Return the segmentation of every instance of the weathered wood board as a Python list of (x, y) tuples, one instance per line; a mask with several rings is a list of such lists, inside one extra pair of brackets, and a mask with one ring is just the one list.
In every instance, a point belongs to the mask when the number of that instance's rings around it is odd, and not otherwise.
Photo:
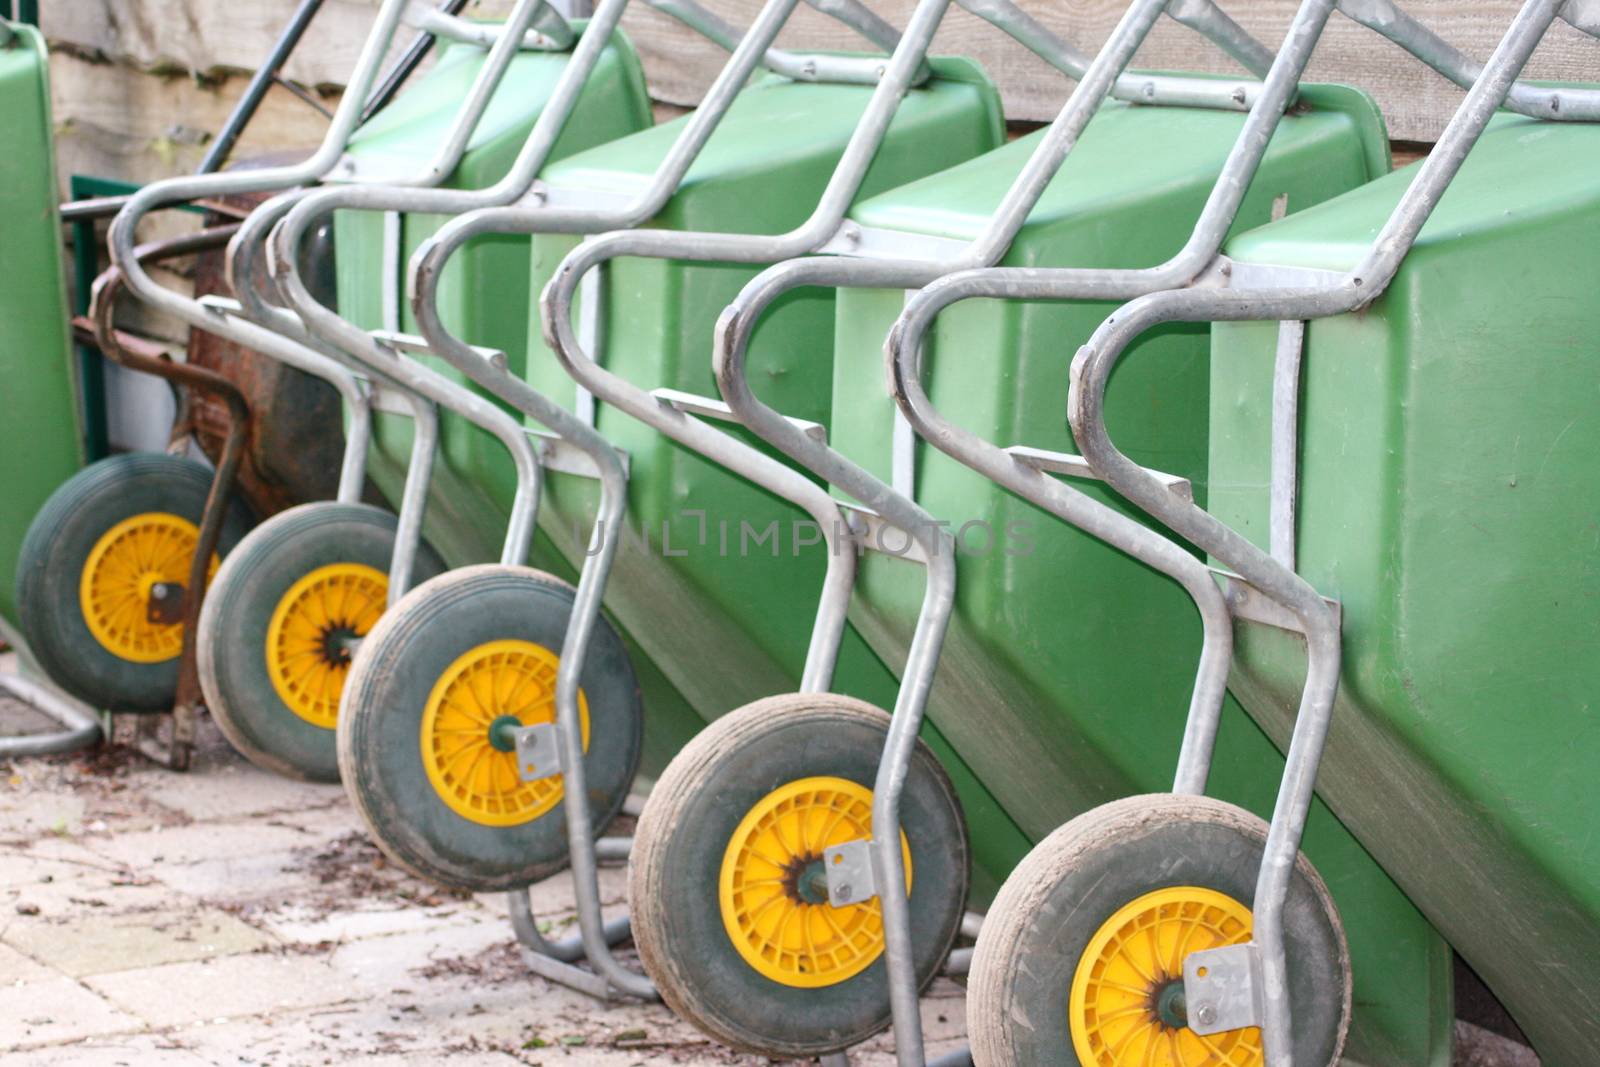
[[(180, 141), (192, 131), (214, 130), (243, 83), (230, 75), (254, 68), (294, 6), (293, 0), (78, 0), (44, 6), (44, 25), (64, 68), (88, 58), (102, 62), (85, 70), (63, 69), (56, 86), (57, 118), (87, 141), (92, 126), (94, 147), (86, 149), (85, 163), (127, 163), (129, 177), (174, 171), (192, 162)], [(1354, 83), (1374, 93), (1385, 111), (1393, 139), (1425, 142), (1434, 139), (1461, 98), (1458, 90), (1377, 36), (1336, 14), (1311, 69), (1313, 78)], [(1071, 88), (1066, 80), (975, 17), (952, 11), (937, 41), (940, 52), (969, 54), (980, 60), (1003, 87), (1008, 117), (1021, 121), (1047, 120)], [(721, 51), (637, 1), (624, 22), (644, 57), (653, 95), (666, 104), (691, 105), (724, 60)], [(352, 65), (378, 0), (329, 0), (286, 74), (304, 84), (336, 89)], [(1406, 9), (1475, 57), (1486, 58), (1518, 5), (1517, 0), (1408, 0)], [(1021, 0), (1023, 6), (1065, 38), (1092, 53), (1126, 7), (1123, 0)], [(1600, 82), (1600, 43), (1562, 25), (1544, 45), (1531, 70), (1532, 77)], [(1191, 32), (1165, 21), (1138, 57), (1142, 67), (1230, 71), (1230, 60)], [(1296, 0), (1224, 0), (1223, 6), (1263, 41), (1275, 47), (1297, 6)], [(321, 119), (290, 100), (269, 106), (263, 133), (253, 140), (303, 143), (316, 138)], [(781, 41), (789, 47), (853, 48), (850, 34), (811, 10), (801, 10)], [(761, 0), (705, 0), (709, 6), (738, 23), (748, 22)], [(869, 0), (890, 21), (903, 21), (916, 0)], [(510, 0), (483, 0), (468, 12), (503, 13)], [(130, 76), (135, 69), (154, 80), (143, 87)]]
[[(1461, 92), (1395, 46), (1340, 15), (1334, 15), (1310, 70), (1312, 79), (1345, 82), (1370, 90), (1381, 104), (1395, 140), (1434, 140), (1460, 101)], [(957, 9), (948, 16), (935, 45), (940, 52), (971, 55), (979, 60), (1004, 89), (1007, 116), (1017, 121), (1052, 118), (1071, 88), (1065, 79), (984, 22)], [(643, 10), (630, 15), (625, 23), (644, 56), (654, 95), (673, 104), (695, 100), (721, 60), (719, 54), (658, 13)], [(1402, 0), (1404, 8), (1475, 58), (1486, 59), (1520, 5), (1516, 0)], [(1121, 0), (1021, 0), (1022, 6), (1057, 33), (1091, 54), (1106, 38), (1127, 5)], [(1164, 19), (1138, 56), (1138, 65), (1153, 69), (1223, 71), (1238, 70), (1224, 54), (1188, 30)], [(1561, 23), (1551, 34), (1529, 70), (1534, 78), (1600, 82), (1600, 42)], [(1221, 6), (1275, 50), (1298, 5), (1297, 0), (1222, 0)], [(792, 46), (840, 48), (849, 39), (836, 24), (805, 11), (782, 41)], [(873, 0), (871, 6), (898, 25), (914, 6), (914, 0)], [(712, 6), (744, 22), (759, 5), (755, 0), (716, 0)]]

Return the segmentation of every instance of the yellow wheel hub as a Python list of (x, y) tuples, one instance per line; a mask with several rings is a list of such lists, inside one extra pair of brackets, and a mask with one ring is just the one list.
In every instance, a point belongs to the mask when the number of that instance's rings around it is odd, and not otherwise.
[(265, 657), (268, 673), (277, 695), (296, 716), (316, 726), (331, 730), (335, 728), (344, 683), (350, 668), (351, 642), (369, 633), (385, 608), (388, 576), (374, 568), (352, 562), (324, 565), (301, 577), (280, 599), (269, 622), (265, 642)]
[[(742, 958), (761, 975), (789, 987), (818, 988), (838, 984), (862, 972), (880, 956), (885, 945), (878, 898), (836, 909), (828, 903), (823, 858), (824, 848), (871, 836), (872, 791), (854, 782), (836, 777), (810, 777), (789, 783), (767, 794), (750, 809), (731, 837), (722, 861), (719, 890), (720, 910), (727, 933)], [(902, 831), (901, 840), (908, 892), (912, 881), (909, 845)]]
[[(542, 646), (524, 640), (500, 640), (477, 646), (457, 658), (437, 680), (426, 703), (420, 731), (423, 765), (437, 795), (456, 813), (473, 822), (490, 826), (515, 826), (535, 820), (555, 808), (565, 792), (560, 775), (524, 783), (519, 777), (516, 753), (503, 746), (501, 725), (554, 723), (558, 654)], [(583, 746), (587, 752), (591, 733), (586, 697), (580, 689), (578, 700)]]
[[(138, 663), (158, 663), (178, 656), (182, 648), (182, 623), (166, 623), (150, 619), (149, 608), (152, 590), (159, 582), (187, 587), (192, 556), (198, 540), (198, 528), (184, 517), (162, 512), (148, 512), (129, 517), (108, 529), (93, 545), (80, 576), (79, 591), (80, 610), (91, 634), (104, 649), (122, 659)], [(219, 561), (213, 555), (209, 572), (214, 574)]]
[(1251, 910), (1225, 894), (1201, 887), (1175, 887), (1151, 892), (1127, 904), (1108, 919), (1089, 942), (1074, 975), (1069, 1010), (1074, 1049), (1082, 1067), (1259, 1067), (1264, 1061), (1260, 1030), (1251, 1028), (1205, 1036), (1197, 1035), (1174, 1016), (1173, 998), (1181, 989), (1183, 960), (1193, 952), (1246, 943), (1252, 934)]

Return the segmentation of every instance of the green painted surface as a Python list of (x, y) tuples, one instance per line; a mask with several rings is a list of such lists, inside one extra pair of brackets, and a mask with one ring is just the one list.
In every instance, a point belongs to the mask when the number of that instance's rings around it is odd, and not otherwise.
[[(1170, 788), (1201, 643), (1198, 615), (1178, 585), (1004, 490), (921, 442), (917, 499), (962, 541), (956, 613), (930, 703), (930, 715), (1016, 823), (1035, 840), (1082, 811), (1119, 796)], [(1005, 262), (1014, 265), (1146, 268), (1181, 249), (1243, 120), (1236, 113), (1112, 105), (1103, 108), (1045, 194)], [(1341, 906), (1355, 962), (1357, 1012), (1349, 1055), (1363, 1063), (1447, 1064), (1449, 1055), (1449, 952), (1396, 886), (1321, 804), (1313, 815), (1306, 845)], [(1068, 367), (1074, 351), (1115, 306), (973, 301), (946, 311), (931, 338), (926, 379), (932, 399), (949, 418), (989, 441), (1076, 452), (1065, 418)], [(1117, 372), (1108, 394), (1111, 432), (1135, 460), (1193, 479), (1198, 499), (1206, 499), (1208, 332), (1186, 325), (1149, 334)], [(1351, 89), (1309, 88), (1310, 109), (1285, 120), (1245, 201), (1236, 231), (1266, 222), (1281, 195), (1292, 213), (1350, 189), (1389, 169), (1382, 126), (1369, 101)], [(889, 477), (894, 407), (885, 393), (882, 342), (904, 302), (900, 293), (854, 290), (839, 297), (832, 435), (835, 445), (885, 479)], [(1032, 135), (974, 162), (863, 204), (853, 214), (864, 224), (963, 239), (975, 237), (1042, 135)], [(1209, 791), (1265, 815), (1270, 812), (1284, 761), (1267, 737), (1231, 699), (1226, 708)], [(880, 654), (895, 663), (909, 642), (923, 590), (921, 568), (881, 556), (866, 559), (854, 617)], [(1099, 485), (1078, 480), (1075, 486), (1131, 515), (1134, 511)]]
[(0, 615), (14, 625), (18, 622), (14, 599), (16, 558), (28, 524), (49, 495), (77, 471), (83, 459), (79, 403), (71, 356), (49, 95), (47, 54), (42, 36), (32, 27), (12, 25), (16, 35), (8, 46), (0, 46), (0, 135), (6, 147), (0, 171), (0, 341), (0, 400), (5, 410), (0, 422), (0, 480), (5, 503), (0, 512)]
[[(802, 512), (669, 441), (657, 432), (602, 404), (596, 425), (631, 457), (629, 524), (606, 600), (615, 617), (663, 669), (697, 712), (696, 721), (667, 722), (653, 715), (650, 728), (687, 738), (697, 726), (751, 700), (796, 688), (826, 561)], [(741, 95), (652, 227), (778, 234), (809, 216), (871, 93), (864, 87), (798, 84), (763, 76)], [(637, 384), (717, 396), (709, 361), (712, 323), (758, 269), (742, 266), (625, 259), (606, 269), (603, 364)], [(995, 90), (970, 63), (940, 59), (937, 79), (905, 99), (866, 180), (866, 197), (973, 157), (1000, 144), (1002, 132)], [(760, 324), (752, 345), (750, 365), (766, 396), (788, 414), (825, 422), (829, 414), (833, 294), (809, 289), (784, 298)], [(548, 169), (550, 184), (628, 193), (642, 189), (682, 127), (682, 119), (573, 157)], [(983, 898), (1027, 845), (936, 732), (929, 736), (959, 784), (971, 819), (988, 818), (978, 841), (977, 893)], [(552, 474), (547, 495), (545, 527), (571, 558), (577, 558), (597, 499), (592, 482)], [(893, 674), (853, 631), (843, 647), (835, 689), (890, 707), (898, 689)], [(532, 385), (570, 403), (574, 385), (543, 344), (534, 326), (527, 376)], [(533, 269), (536, 286), (550, 276), (576, 239), (543, 235), (534, 240)], [(652, 746), (651, 759), (670, 753), (677, 743)]]
[[(1600, 184), (1600, 129), (1501, 117), (1444, 196), (1392, 286), (1368, 311), (1309, 324), (1303, 376), (1299, 570), (1316, 588), (1343, 603), (1344, 671), (1320, 788), (1333, 807), (1508, 1006), (1550, 1067), (1592, 1064), (1600, 1044), (1600, 845), (1590, 801), (1600, 748), (1600, 493), (1594, 474), (1600, 446)], [(1216, 330), (1212, 376), (1211, 503), (1218, 517), (1265, 545), (1272, 327), (1231, 323)], [(1322, 207), (1236, 239), (1230, 249), (1240, 259), (1347, 270), (1356, 264), (1416, 171), (1410, 168)], [(1289, 726), (1304, 666), (1303, 645), (1286, 634), (1244, 625), (1234, 686), (1250, 710), (1280, 739)]]

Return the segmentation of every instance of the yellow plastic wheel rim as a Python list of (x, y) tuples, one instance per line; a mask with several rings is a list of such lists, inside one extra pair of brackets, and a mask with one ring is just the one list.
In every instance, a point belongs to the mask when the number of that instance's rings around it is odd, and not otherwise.
[(1163, 990), (1175, 981), (1181, 983), (1183, 960), (1193, 952), (1246, 943), (1252, 934), (1251, 910), (1225, 894), (1201, 887), (1175, 887), (1149, 892), (1121, 908), (1101, 926), (1087, 946), (1076, 969), (1069, 1006), (1071, 1032), (1077, 1059), (1085, 1067), (1258, 1067), (1264, 1062), (1260, 1029), (1251, 1028), (1205, 1036), (1163, 1021), (1158, 1005)]
[[(150, 512), (131, 516), (108, 529), (92, 547), (79, 578), (79, 606), (89, 632), (104, 649), (119, 658), (136, 663), (158, 663), (177, 657), (182, 650), (182, 624), (151, 621), (147, 613), (151, 590), (158, 583), (188, 584), (191, 559), (198, 540), (198, 529), (191, 521), (170, 513)], [(219, 562), (213, 554), (209, 572), (214, 574)]]
[[(762, 976), (789, 987), (822, 988), (848, 980), (870, 966), (884, 951), (880, 904), (877, 898), (838, 909), (802, 890), (801, 880), (818, 871), (825, 847), (870, 837), (872, 792), (855, 782), (836, 777), (809, 777), (780, 786), (753, 805), (729, 839), (721, 867), (719, 890), (720, 911), (727, 934), (742, 958)], [(908, 892), (911, 885), (911, 858), (907, 838), (901, 834)]]
[[(520, 781), (515, 753), (500, 750), (491, 742), (491, 726), (504, 716), (513, 716), (525, 726), (554, 722), (558, 653), (525, 640), (498, 640), (478, 646), (459, 656), (440, 676), (428, 697), (420, 729), (423, 765), (435, 792), (452, 811), (480, 825), (507, 827), (528, 823), (552, 811), (565, 793), (560, 775), (529, 782)], [(589, 750), (590, 722), (585, 694), (580, 690), (578, 700), (584, 751)]]
[(349, 671), (350, 654), (342, 642), (367, 635), (385, 609), (388, 576), (373, 567), (352, 563), (334, 563), (317, 568), (297, 580), (280, 599), (269, 622), (265, 640), (265, 663), (278, 698), (299, 718), (320, 728), (335, 730), (344, 683)]

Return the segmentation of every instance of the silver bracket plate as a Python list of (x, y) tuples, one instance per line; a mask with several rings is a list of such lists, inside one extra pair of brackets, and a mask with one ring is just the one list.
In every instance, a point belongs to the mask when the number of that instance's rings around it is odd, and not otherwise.
[(552, 722), (522, 727), (514, 732), (519, 776), (522, 781), (536, 781), (560, 774), (559, 745), (556, 727)]
[(858, 839), (825, 848), (823, 854), (830, 905), (836, 909), (864, 902), (876, 896), (877, 892), (870, 850), (870, 840)]
[[(1007, 447), (1004, 451), (1019, 463), (1044, 473), (1099, 480), (1098, 476), (1082, 456), (1018, 445)], [(1189, 479), (1146, 468), (1145, 472), (1161, 481), (1172, 494), (1187, 502), (1193, 503), (1193, 489)]]
[(568, 210), (586, 210), (598, 212), (624, 212), (636, 206), (645, 190), (644, 186), (634, 191), (552, 186), (537, 180), (517, 202), (518, 206), (536, 208), (556, 208)]
[(901, 527), (888, 521), (872, 509), (842, 501), (836, 501), (846, 517), (853, 537), (860, 549), (873, 551), (896, 558), (927, 565), (929, 560), (920, 543)]
[(1197, 1034), (1205, 1035), (1262, 1025), (1264, 1013), (1260, 1001), (1261, 986), (1259, 953), (1253, 942), (1192, 953), (1184, 959), (1183, 972), (1188, 1028)]
[[(594, 479), (599, 479), (599, 471), (589, 454), (558, 435), (545, 431), (525, 429), (525, 433), (535, 441), (541, 465), (546, 470)], [(624, 451), (616, 450), (625, 476), (630, 472), (629, 454)]]
[[(1303, 628), (1298, 618), (1284, 606), (1264, 595), (1252, 584), (1242, 577), (1213, 567), (1211, 572), (1221, 580), (1226, 601), (1234, 617), (1302, 634)], [(1333, 612), (1335, 624), (1342, 625), (1342, 609), (1339, 600), (1323, 597), (1324, 601)]]
[(369, 405), (372, 410), (386, 414), (414, 418), (417, 411), (406, 393), (389, 384), (368, 379)]
[(1311, 289), (1336, 287), (1343, 284), (1349, 275), (1344, 272), (1295, 266), (1246, 262), (1219, 257), (1226, 272), (1227, 287), (1250, 289), (1301, 288)]
[(237, 299), (216, 294), (207, 294), (198, 298), (198, 303), (210, 313), (221, 316), (242, 316), (243, 309), (241, 303)]
[[(433, 349), (426, 339), (421, 336), (388, 330), (373, 330), (368, 333), (375, 343), (394, 352), (425, 356), (433, 355)], [(508, 362), (506, 354), (501, 350), (480, 346), (469, 346), (479, 357), (502, 371), (506, 369)]]
[(890, 229), (870, 227), (848, 220), (817, 250), (819, 254), (832, 254), (871, 259), (924, 261), (935, 263), (944, 263), (960, 259), (971, 247), (971, 241)]
[[(651, 391), (651, 396), (664, 406), (683, 413), (704, 418), (741, 425), (740, 421), (726, 402), (683, 391), (666, 388), (658, 388)], [(816, 442), (827, 444), (827, 429), (821, 423), (787, 416), (786, 421)]]

